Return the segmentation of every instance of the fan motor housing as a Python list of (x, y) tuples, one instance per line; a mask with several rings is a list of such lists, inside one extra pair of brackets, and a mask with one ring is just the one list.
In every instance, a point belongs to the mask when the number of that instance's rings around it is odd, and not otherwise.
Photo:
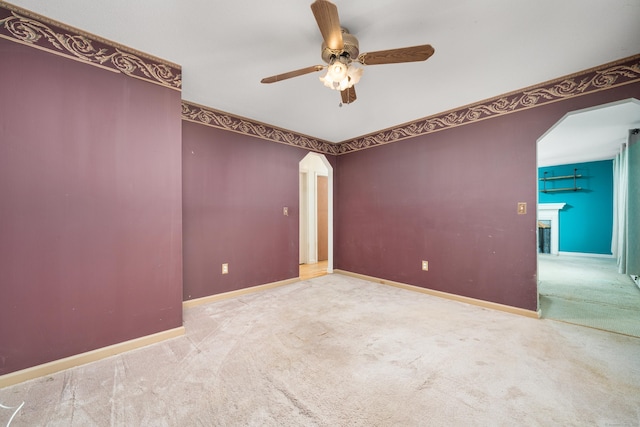
[(324, 42), (322, 44), (322, 51), (321, 55), (324, 62), (330, 64), (335, 57), (345, 56), (348, 58), (349, 62), (358, 58), (359, 52), (359, 44), (357, 38), (349, 33), (347, 29), (342, 28), (343, 50), (335, 50), (328, 48)]

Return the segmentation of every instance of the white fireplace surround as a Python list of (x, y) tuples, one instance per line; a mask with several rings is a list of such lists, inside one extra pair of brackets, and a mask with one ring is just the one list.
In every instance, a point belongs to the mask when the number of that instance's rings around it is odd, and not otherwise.
[(566, 203), (538, 203), (538, 221), (543, 220), (551, 221), (550, 253), (557, 256), (559, 252), (559, 211), (563, 209)]

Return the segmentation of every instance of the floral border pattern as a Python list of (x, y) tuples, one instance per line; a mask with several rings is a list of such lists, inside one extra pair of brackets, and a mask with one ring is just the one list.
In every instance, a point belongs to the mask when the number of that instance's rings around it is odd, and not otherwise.
[(256, 137), (270, 141), (281, 143), (329, 155), (337, 155), (339, 152), (339, 145), (268, 125), (244, 118), (215, 110), (209, 108), (183, 101), (182, 104), (182, 119), (217, 128)]
[[(487, 119), (623, 85), (640, 81), (640, 54), (625, 59), (473, 104), (339, 143), (333, 143), (183, 101), (182, 106), (182, 119), (271, 141), (331, 155), (341, 155)], [(181, 67), (177, 65), (116, 44), (0, 1), (0, 37), (39, 48), (63, 56), (105, 68), (148, 81), (179, 91), (182, 85)]]
[(339, 154), (343, 154), (390, 143), (417, 136), (467, 124), (494, 117), (539, 106), (598, 91), (640, 81), (640, 55), (627, 58), (576, 74), (554, 80), (467, 106), (414, 121), (407, 124), (349, 140), (339, 144)]
[(8, 4), (0, 3), (0, 37), (32, 46), (67, 57), (107, 68), (127, 75), (145, 80), (177, 90), (181, 89), (182, 81), (181, 68), (177, 65), (157, 59), (71, 28)]
[(511, 113), (623, 85), (640, 81), (640, 55), (628, 58), (579, 73), (554, 80), (457, 109), (420, 119), (406, 124), (335, 144), (260, 123), (186, 102), (182, 103), (182, 115), (183, 119), (272, 141), (282, 143), (331, 155), (340, 155), (390, 143)]

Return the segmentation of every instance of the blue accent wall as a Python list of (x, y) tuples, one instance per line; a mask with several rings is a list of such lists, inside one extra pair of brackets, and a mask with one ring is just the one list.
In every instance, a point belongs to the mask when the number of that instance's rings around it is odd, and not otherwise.
[[(577, 174), (583, 177), (576, 179), (576, 185), (582, 189), (575, 191), (539, 192), (539, 203), (566, 203), (565, 208), (559, 212), (559, 251), (600, 254), (611, 254), (611, 247), (613, 216), (613, 160), (600, 161), (538, 168), (538, 177), (543, 178), (546, 171), (548, 177), (573, 175), (575, 168)], [(546, 182), (546, 189), (573, 187), (573, 179)], [(539, 190), (542, 190), (545, 183), (539, 180)]]

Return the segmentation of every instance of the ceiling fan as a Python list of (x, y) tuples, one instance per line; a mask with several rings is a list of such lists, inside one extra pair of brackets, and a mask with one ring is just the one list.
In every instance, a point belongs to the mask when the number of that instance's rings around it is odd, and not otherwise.
[(340, 91), (343, 103), (349, 104), (357, 100), (354, 86), (360, 79), (363, 69), (354, 64), (372, 65), (424, 61), (434, 54), (434, 49), (430, 44), (365, 53), (359, 54), (359, 44), (357, 38), (341, 27), (338, 15), (337, 6), (328, 0), (316, 0), (310, 5), (323, 38), (321, 57), (329, 65), (316, 65), (264, 78), (260, 83), (272, 83), (307, 74), (327, 69), (327, 74), (319, 79), (328, 87)]

